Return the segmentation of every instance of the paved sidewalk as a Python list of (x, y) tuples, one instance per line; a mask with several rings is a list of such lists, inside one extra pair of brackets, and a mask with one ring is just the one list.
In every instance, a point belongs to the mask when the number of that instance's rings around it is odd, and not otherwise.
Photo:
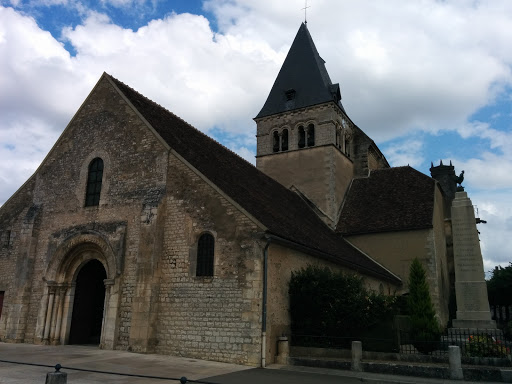
[[(283, 384), (350, 383), (367, 382), (373, 384), (434, 384), (438, 383), (463, 384), (464, 381), (441, 380), (416, 377), (354, 372), (342, 370), (296, 366), (271, 365), (266, 369), (254, 368), (232, 364), (213, 362), (195, 359), (162, 355), (134, 353), (123, 351), (102, 350), (96, 347), (82, 346), (45, 346), (25, 344), (0, 343), (0, 360), (4, 360), (47, 365), (54, 365), (58, 363), (65, 367), (173, 378), (186, 377), (190, 380), (202, 380), (222, 384), (258, 384), (262, 383)], [(45, 384), (46, 372), (54, 372), (52, 368), (16, 364), (0, 362), (0, 384)], [(78, 371), (63, 368), (62, 371), (68, 372), (68, 384), (148, 384), (177, 383), (177, 381), (142, 378)]]
[[(190, 379), (198, 380), (214, 376), (250, 369), (252, 367), (164, 355), (146, 354), (141, 354), (122, 351), (102, 350), (97, 347), (68, 345), (62, 346), (50, 346), (4, 343), (0, 342), (0, 360), (5, 360), (48, 365), (54, 365), (59, 363), (64, 367), (68, 367), (133, 374), (178, 378), (184, 376)], [(54, 372), (52, 368), (13, 364), (0, 362), (0, 384), (45, 384), (46, 372)], [(131, 377), (84, 372), (62, 369), (63, 372), (68, 372), (68, 384), (124, 383), (129, 384), (151, 384), (174, 383), (171, 381)]]

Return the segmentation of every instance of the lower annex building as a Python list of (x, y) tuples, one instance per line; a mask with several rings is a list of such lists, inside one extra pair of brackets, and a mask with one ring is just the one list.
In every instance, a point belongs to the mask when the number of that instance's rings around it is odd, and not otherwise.
[(265, 104), (257, 117), (257, 146), (256, 167), (109, 74), (104, 73), (36, 172), (0, 209), (0, 341), (42, 344), (98, 344), (103, 348), (168, 354), (253, 365), (274, 362), (277, 336), (289, 333), (288, 284), (291, 272), (311, 264), (359, 274), (371, 288), (391, 295), (407, 292), (408, 269), (413, 257), (418, 257), (427, 269), (431, 292), (441, 325), (448, 323), (448, 299), (453, 286), (453, 255), (450, 237), (450, 203), (456, 187), (453, 166), (432, 167), (435, 180), (409, 167), (391, 168), (374, 142), (348, 117), (342, 105), (339, 85), (332, 83), (305, 24), (302, 24)]

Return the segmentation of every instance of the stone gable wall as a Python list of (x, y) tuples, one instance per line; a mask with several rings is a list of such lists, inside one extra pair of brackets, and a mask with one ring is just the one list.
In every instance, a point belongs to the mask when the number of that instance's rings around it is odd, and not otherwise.
[[(97, 233), (106, 238), (116, 247), (121, 259), (119, 271), (115, 271), (116, 281), (115, 289), (120, 291), (119, 332), (116, 347), (128, 349), (130, 324), (131, 304), (139, 266), (136, 262), (138, 257), (146, 257), (160, 237), (141, 238), (141, 213), (148, 205), (158, 210), (165, 194), (167, 150), (139, 119), (106, 79), (102, 79), (73, 119), (31, 181), (34, 185), (32, 198), (22, 202), (27, 208), (19, 213), (9, 210), (11, 203), (1, 209), (1, 217), (14, 217), (12, 230), (16, 235), (16, 239), (10, 251), (12, 260), (0, 270), (0, 281), (4, 281), (17, 268), (16, 259), (23, 265), (21, 269), (27, 274), (26, 285), (13, 288), (12, 284), (7, 284), (5, 305), (0, 324), (11, 321), (12, 325), (2, 333), (0, 325), (0, 337), (11, 341), (16, 335), (17, 341), (41, 342), (41, 320), (44, 316), (42, 305), (46, 296), (45, 273), (58, 247), (69, 238), (90, 231)], [(94, 157), (101, 157), (105, 164), (100, 204), (96, 207), (84, 207), (88, 165)], [(24, 218), (31, 204), (38, 207), (36, 219), (29, 222)], [(16, 318), (24, 322), (23, 331), (14, 331)], [(14, 307), (24, 308), (27, 312), (18, 317)]]
[[(155, 352), (206, 359), (253, 365), (259, 365), (261, 350), (261, 316), (262, 266), (263, 248), (256, 236), (258, 227), (218, 192), (172, 154), (169, 159), (167, 210), (165, 221), (165, 236), (162, 258), (159, 268), (161, 275), (159, 298), (159, 311)], [(195, 277), (195, 265), (198, 237), (207, 231), (215, 237), (214, 277)]]

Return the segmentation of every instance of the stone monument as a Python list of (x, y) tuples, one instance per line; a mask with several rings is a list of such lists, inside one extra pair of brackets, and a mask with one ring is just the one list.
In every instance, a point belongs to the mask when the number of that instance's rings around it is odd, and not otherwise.
[(452, 322), (453, 328), (478, 329), (496, 329), (496, 322), (491, 318), (481, 252), (473, 205), (466, 192), (460, 191), (455, 193), (455, 197), (452, 203), (451, 212), (455, 270), (455, 286), (457, 309), (456, 318)]

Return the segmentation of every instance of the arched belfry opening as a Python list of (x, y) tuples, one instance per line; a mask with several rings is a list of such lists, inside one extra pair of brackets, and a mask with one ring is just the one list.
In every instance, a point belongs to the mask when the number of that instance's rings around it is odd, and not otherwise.
[(101, 333), (103, 320), (105, 296), (105, 286), (104, 281), (107, 277), (104, 267), (100, 261), (95, 259), (87, 262), (80, 270), (77, 274), (72, 314), (71, 326), (69, 338), (69, 344), (85, 344), (96, 345), (100, 344)]

